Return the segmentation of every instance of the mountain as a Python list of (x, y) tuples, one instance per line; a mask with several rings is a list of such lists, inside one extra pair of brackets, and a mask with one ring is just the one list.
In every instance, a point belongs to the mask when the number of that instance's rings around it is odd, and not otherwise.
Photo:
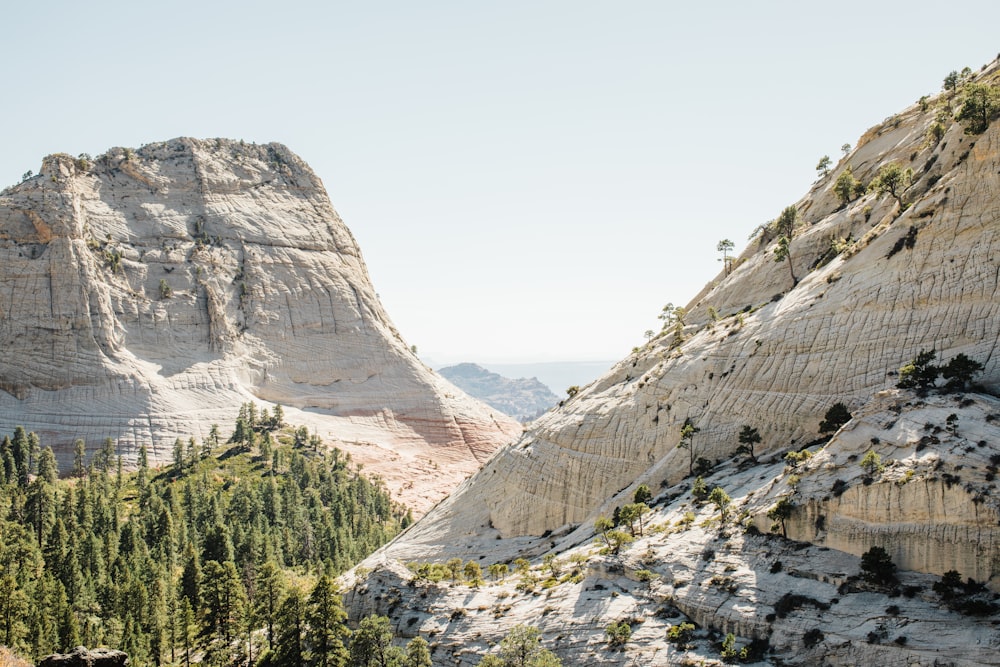
[(536, 378), (509, 379), (473, 363), (463, 363), (438, 369), (438, 373), (467, 393), (496, 409), (522, 422), (531, 421), (558, 403), (559, 399), (551, 390)]
[(106, 436), (114, 439), (126, 463), (135, 463), (139, 443), (148, 443), (151, 463), (169, 461), (175, 438), (206, 438), (213, 423), (226, 424), (244, 401), (286, 406), (287, 421), (307, 425), (383, 477), (403, 501), (425, 510), (521, 428), (499, 412), (461, 395), (413, 356), (378, 301), (357, 244), (333, 208), (320, 180), (299, 157), (280, 144), (253, 145), (235, 141), (181, 138), (136, 149), (115, 148), (94, 159), (57, 154), (45, 157), (39, 174), (0, 193), (0, 338), (5, 350), (0, 366), (0, 431), (22, 425), (54, 448), (64, 471), (70, 466), (75, 438), (84, 438), (91, 453)]
[(573, 386), (582, 386), (588, 384), (602, 375), (616, 363), (613, 359), (605, 361), (568, 361), (509, 363), (483, 363), (488, 370), (509, 377), (535, 377), (544, 384), (560, 398), (565, 397), (567, 389)]
[[(753, 233), (750, 245), (682, 310), (668, 313), (665, 331), (528, 428), (518, 441), (502, 449), (440, 505), (369, 560), (348, 596), (353, 617), (374, 611), (398, 618), (403, 635), (433, 631), (444, 659), (470, 666), (518, 622), (538, 625), (553, 650), (569, 664), (698, 664), (699, 660), (737, 659), (741, 646), (767, 664), (1000, 664), (1000, 642), (986, 617), (997, 612), (987, 588), (1000, 589), (1000, 510), (995, 478), (1000, 459), (1000, 291), (1000, 126), (997, 105), (980, 105), (989, 122), (969, 110), (981, 100), (1000, 100), (1000, 66), (996, 61), (955, 89), (925, 98), (873, 128), (790, 209)], [(402, 563), (451, 559), (487, 564), (525, 559), (518, 576), (476, 589), (454, 590), (414, 579)], [(976, 368), (974, 383), (953, 393), (899, 388), (901, 368), (932, 350), (934, 359), (906, 370)], [(625, 509), (649, 487), (648, 515), (627, 519)], [(632, 639), (610, 648), (606, 627), (626, 623)], [(462, 599), (467, 613), (449, 623), (434, 615)], [(752, 456), (736, 451), (751, 428), (760, 435)], [(378, 596), (409, 585), (390, 611)], [(619, 517), (619, 534), (609, 532), (601, 517)]]

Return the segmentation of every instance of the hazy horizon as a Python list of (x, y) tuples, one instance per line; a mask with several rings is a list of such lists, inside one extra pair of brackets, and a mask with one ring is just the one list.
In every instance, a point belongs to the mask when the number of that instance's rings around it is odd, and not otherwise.
[(934, 29), (933, 48), (926, 46), (930, 19), (941, 12), (939, 4), (849, 1), (821, 7), (779, 2), (672, 5), (645, 0), (625, 5), (577, 2), (479, 4), (444, 2), (355, 5), (316, 2), (140, 4), (111, 0), (100, 3), (15, 4), (4, 13), (9, 34), (0, 46), (6, 62), (5, 149), (0, 156), (0, 187), (13, 183), (51, 152), (92, 153), (184, 136), (283, 142), (313, 167), (360, 245), (376, 290), (406, 343), (437, 359), (622, 359), (639, 344), (665, 303), (686, 304), (721, 270), (715, 245), (729, 237), (741, 251), (750, 232), (808, 191), (821, 155), (838, 160), (842, 143), (853, 144), (866, 129), (940, 88), (946, 73), (996, 58), (1000, 3), (959, 1), (948, 6), (949, 15), (970, 17), (951, 31)]

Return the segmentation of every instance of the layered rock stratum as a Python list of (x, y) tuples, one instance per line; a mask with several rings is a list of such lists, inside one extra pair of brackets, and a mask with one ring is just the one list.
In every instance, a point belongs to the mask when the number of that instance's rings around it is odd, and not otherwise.
[[(1000, 638), (989, 621), (958, 614), (930, 586), (950, 570), (998, 589), (1000, 562), (995, 474), (1000, 463), (1000, 360), (1000, 121), (973, 135), (954, 116), (962, 102), (960, 89), (928, 98), (875, 126), (795, 205), (801, 219), (790, 242), (791, 269), (778, 252), (778, 233), (772, 224), (759, 230), (735, 262), (688, 304), (680, 321), (538, 421), (429, 514), (365, 563), (374, 573), (357, 581), (349, 599), (353, 615), (391, 612), (401, 632), (433, 632), (447, 664), (472, 665), (517, 622), (536, 624), (568, 664), (692, 664), (719, 657), (720, 633), (733, 632), (739, 645), (769, 640), (766, 664), (999, 665)], [(530, 560), (529, 575), (483, 587), (469, 597), (436, 588), (413, 597), (400, 585), (412, 578), (400, 564), (454, 557), (486, 564)], [(983, 366), (968, 394), (923, 397), (896, 388), (899, 369), (923, 350), (934, 350), (942, 363), (965, 354)], [(593, 522), (628, 503), (641, 483), (654, 490), (648, 531), (618, 556), (598, 553)], [(848, 168), (866, 186), (891, 162), (913, 173), (895, 197), (872, 190), (840, 197), (835, 184)], [(898, 588), (858, 585), (860, 555), (882, 546), (901, 570)], [(724, 520), (715, 506), (693, 499), (690, 468), (702, 458), (707, 487), (721, 486), (732, 500)], [(820, 421), (839, 402), (854, 416), (830, 441), (819, 434)], [(623, 650), (608, 648), (604, 627), (625, 620), (634, 634)], [(667, 642), (665, 631), (685, 620), (701, 628), (687, 647)], [(756, 461), (736, 452), (745, 425), (760, 430)], [(995, 62), (972, 77), (974, 82), (1000, 86), (1000, 66)], [(871, 450), (889, 464), (879, 473), (865, 473), (859, 464)], [(792, 507), (779, 529), (772, 512), (783, 497)], [(467, 610), (447, 623), (435, 612), (450, 605)], [(542, 564), (543, 555), (561, 561), (568, 580)], [(681, 439), (686, 424), (696, 428), (691, 439)], [(808, 451), (786, 464), (784, 453)], [(788, 610), (784, 593), (799, 595)]]
[(229, 427), (241, 402), (286, 406), (286, 421), (306, 425), (384, 477), (405, 502), (424, 510), (521, 428), (512, 420), (465, 395), (424, 366), (408, 348), (378, 301), (356, 241), (333, 208), (320, 180), (304, 162), (282, 145), (182, 138), (133, 149), (115, 148), (91, 161), (57, 153), (44, 160), (39, 174), (0, 193), (0, 337), (5, 352), (0, 363), (0, 430), (8, 432), (18, 424), (39, 434), (43, 444), (52, 445), (64, 470), (72, 463), (72, 441), (81, 437), (93, 451), (106, 436), (114, 439), (126, 463), (134, 462), (139, 444), (147, 443), (151, 462), (168, 461), (175, 438), (206, 438), (213, 423)]
[(470, 395), (486, 403), (492, 407), (522, 422), (530, 421), (536, 418), (558, 403), (559, 398), (545, 385), (536, 378), (508, 378), (473, 363), (463, 363), (438, 369), (438, 373)]

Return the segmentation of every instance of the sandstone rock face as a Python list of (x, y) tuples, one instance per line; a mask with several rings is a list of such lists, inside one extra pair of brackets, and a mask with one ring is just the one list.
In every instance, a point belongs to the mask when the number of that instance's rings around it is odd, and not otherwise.
[[(799, 480), (792, 495), (796, 508), (785, 523), (788, 536), (859, 556), (875, 545), (884, 548), (900, 568), (940, 575), (952, 570), (1000, 589), (1000, 499), (995, 496), (995, 476), (1000, 459), (1000, 401), (986, 396), (936, 397), (907, 400), (897, 392), (888, 392), (871, 403), (836, 435), (833, 441), (803, 464), (790, 471), (757, 505), (757, 525), (766, 530), (770, 523), (764, 512), (776, 498), (788, 493), (787, 478), (793, 474)], [(866, 472), (859, 463), (870, 450), (881, 457), (885, 470)], [(948, 431), (948, 418), (954, 416), (954, 428)]]
[[(744, 456), (722, 463), (704, 477), (708, 486), (725, 488), (732, 501), (723, 520), (717, 505), (693, 499), (690, 480), (665, 488), (653, 499), (641, 534), (619, 554), (600, 553), (603, 542), (590, 525), (538, 539), (498, 539), (489, 531), (466, 537), (461, 544), (416, 557), (439, 563), (456, 554), (483, 567), (522, 556), (531, 559), (530, 570), (477, 585), (418, 582), (387, 548), (364, 563), (373, 570), (347, 580), (345, 603), (353, 620), (372, 614), (388, 615), (399, 637), (434, 636), (435, 663), (473, 666), (517, 623), (540, 627), (544, 646), (557, 652), (565, 664), (649, 665), (717, 664), (719, 634), (734, 633), (738, 648), (766, 640), (768, 651), (755, 665), (999, 665), (1000, 643), (992, 616), (968, 616), (953, 609), (932, 587), (950, 569), (996, 588), (999, 499), (994, 497), (990, 467), (1000, 460), (1000, 399), (983, 395), (916, 398), (905, 392), (887, 392), (868, 405), (807, 460), (793, 468), (779, 455), (764, 456), (756, 465)], [(885, 548), (898, 568), (899, 586), (880, 587), (863, 582), (860, 555), (875, 545)], [(632, 627), (632, 637), (621, 651), (609, 650), (605, 627), (624, 620)], [(790, 498), (793, 508), (785, 523), (788, 539), (767, 514), (781, 498)], [(669, 629), (687, 621), (698, 626), (687, 645), (669, 642)], [(884, 469), (869, 476), (859, 464), (869, 449), (881, 455)], [(956, 433), (944, 429), (951, 414), (957, 417)], [(979, 596), (992, 601), (992, 591)]]
[[(852, 153), (796, 204), (802, 219), (790, 247), (796, 282), (784, 261), (775, 262), (775, 232), (765, 228), (734, 263), (688, 305), (681, 327), (664, 333), (535, 423), (420, 521), (367, 560), (346, 599), (353, 618), (374, 612), (390, 615), (399, 633), (434, 634), (441, 663), (472, 666), (518, 622), (539, 626), (546, 644), (568, 664), (718, 664), (720, 633), (734, 633), (738, 648), (767, 641), (771, 649), (759, 662), (774, 665), (1000, 665), (992, 593), (1000, 588), (1000, 506), (996, 492), (1000, 461), (1000, 206), (1000, 120), (977, 136), (950, 120), (943, 137), (927, 139), (939, 104), (959, 102), (941, 95), (924, 110), (915, 105), (866, 133)], [(984, 366), (969, 392), (948, 395), (897, 390), (898, 369), (922, 350), (934, 350), (942, 363), (963, 353)], [(475, 589), (415, 582), (399, 563), (445, 560), (453, 556), (487, 565), (529, 559), (529, 571)], [(651, 510), (631, 544), (615, 554), (595, 531), (594, 520), (630, 502), (640, 482), (652, 488)], [(842, 203), (833, 186), (848, 165), (865, 185), (890, 161), (913, 170), (912, 184), (898, 200), (872, 192)], [(878, 545), (898, 567), (899, 587), (865, 581), (859, 557)], [(695, 498), (689, 468), (704, 458), (706, 491), (718, 485), (732, 501), (723, 507)], [(941, 596), (933, 585), (951, 570), (993, 589), (982, 591), (970, 583), (961, 602)], [(830, 438), (817, 432), (827, 410), (842, 401), (853, 417)], [(622, 650), (610, 650), (604, 628), (626, 620), (633, 637)], [(760, 430), (756, 461), (736, 452), (744, 425)], [(700, 625), (686, 644), (666, 641), (668, 629), (686, 621)], [(1000, 66), (995, 63), (976, 76), (1000, 86)], [(882, 468), (860, 465), (870, 451), (880, 455)], [(681, 429), (688, 423), (699, 429), (681, 448)], [(775, 511), (784, 498), (790, 505), (783, 522)]]
[[(689, 472), (689, 450), (678, 449), (681, 428), (688, 420), (700, 430), (692, 440), (696, 455), (711, 460), (732, 456), (743, 424), (757, 427), (764, 439), (760, 452), (811, 441), (827, 409), (838, 401), (857, 408), (877, 392), (895, 385), (897, 370), (922, 349), (934, 349), (945, 362), (961, 352), (986, 365), (979, 381), (990, 391), (1000, 391), (1000, 358), (997, 332), (1000, 321), (1000, 124), (993, 123), (983, 135), (965, 135), (961, 124), (953, 121), (941, 141), (928, 143), (927, 131), (936, 116), (933, 104), (925, 111), (912, 107), (869, 132), (850, 155), (796, 204), (803, 221), (790, 244), (797, 284), (793, 286), (786, 262), (775, 262), (773, 233), (766, 232), (744, 250), (730, 275), (721, 275), (688, 305), (682, 341), (665, 332), (559, 408), (540, 418), (516, 444), (503, 450), (450, 502), (461, 509), (457, 518), (444, 506), (406, 542), (411, 546), (450, 530), (457, 539), (491, 525), (503, 536), (537, 535), (595, 517), (622, 490), (640, 481), (675, 483)], [(869, 193), (843, 205), (832, 187), (849, 164), (857, 178), (868, 184), (882, 166), (894, 160), (914, 170), (913, 183), (903, 196), (908, 207), (901, 214), (895, 198)], [(983, 76), (996, 76), (996, 65)]]
[[(43, 444), (52, 444), (65, 471), (71, 460), (73, 439), (84, 438), (93, 450), (105, 436), (115, 438), (126, 462), (133, 462), (139, 443), (149, 443), (152, 461), (167, 461), (175, 437), (206, 437), (212, 422), (229, 427), (241, 402), (288, 405), (287, 421), (306, 424), (350, 451), (360, 460), (411, 482), (422, 471), (440, 476), (445, 488), (470, 472), (520, 428), (505, 416), (472, 400), (424, 367), (411, 353), (378, 302), (356, 242), (331, 205), (321, 183), (307, 165), (282, 145), (182, 138), (133, 150), (113, 149), (92, 162), (59, 154), (46, 158), (39, 175), (0, 194), (0, 339), (6, 352), (0, 362), (0, 430), (9, 431), (18, 423), (40, 434)], [(443, 495), (441, 490), (407, 489), (407, 499), (425, 507)], [(403, 471), (409, 461), (417, 470)]]

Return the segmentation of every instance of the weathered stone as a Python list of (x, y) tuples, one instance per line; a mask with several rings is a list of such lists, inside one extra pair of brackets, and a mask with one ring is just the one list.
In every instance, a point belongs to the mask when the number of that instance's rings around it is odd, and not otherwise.
[[(978, 381), (990, 391), (1000, 391), (1000, 208), (1000, 124), (994, 123), (986, 133), (970, 139), (956, 122), (937, 146), (926, 146), (926, 129), (935, 116), (914, 106), (877, 131), (796, 204), (804, 220), (790, 245), (799, 283), (793, 287), (786, 265), (774, 261), (774, 239), (749, 243), (729, 276), (721, 275), (688, 305), (682, 342), (677, 344), (672, 333), (663, 333), (571, 399), (533, 423), (519, 441), (501, 452), (404, 542), (415, 549), (422, 539), (440, 540), (443, 531), (455, 531), (443, 543), (460, 543), (462, 535), (488, 525), (504, 536), (536, 536), (613, 509), (616, 493), (637, 482), (673, 484), (689, 472), (689, 450), (678, 449), (681, 428), (689, 420), (701, 430), (693, 438), (696, 456), (712, 460), (732, 457), (743, 425), (758, 427), (763, 438), (758, 451), (769, 452), (814, 440), (825, 412), (838, 401), (856, 409), (879, 391), (895, 386), (897, 370), (921, 350), (935, 350), (943, 362), (962, 352), (986, 366)], [(909, 207), (900, 214), (895, 199), (870, 193), (842, 207), (832, 188), (837, 174), (850, 163), (859, 179), (868, 183), (882, 165), (894, 160), (913, 166), (916, 181), (904, 197)], [(827, 255), (834, 240), (855, 239), (839, 254)], [(906, 245), (911, 229), (916, 230), (913, 248)]]
[(123, 667), (129, 664), (129, 659), (126, 653), (118, 650), (103, 648), (87, 649), (82, 646), (77, 646), (70, 654), (55, 654), (45, 657), (38, 663), (38, 667)]
[(318, 177), (283, 145), (181, 138), (135, 150), (116, 148), (88, 163), (61, 154), (46, 157), (39, 175), (0, 193), (0, 342), (5, 350), (0, 365), (0, 432), (21, 424), (54, 448), (63, 471), (71, 466), (74, 439), (83, 438), (92, 452), (106, 436), (115, 439), (126, 464), (135, 463), (139, 444), (148, 444), (151, 463), (169, 461), (175, 438), (206, 438), (213, 422), (228, 427), (242, 401), (285, 405), (287, 422), (306, 425), (350, 453), (419, 510), (429, 506), (521, 428), (515, 422), (469, 398), (425, 367), (410, 351), (380, 305), (355, 240), (332, 207)]
[[(750, 243), (730, 275), (721, 275), (688, 305), (681, 338), (667, 331), (531, 426), (520, 440), (499, 451), (478, 473), (397, 539), (366, 560), (345, 599), (352, 619), (371, 612), (388, 614), (399, 633), (434, 635), (437, 661), (471, 667), (517, 623), (535, 624), (564, 664), (718, 664), (720, 633), (734, 633), (742, 647), (755, 638), (771, 643), (762, 665), (1000, 665), (992, 592), (977, 593), (979, 617), (941, 598), (932, 585), (951, 570), (1000, 590), (1000, 506), (995, 479), (1000, 469), (1000, 224), (1000, 121), (974, 138), (954, 123), (937, 145), (925, 139), (935, 114), (915, 106), (868, 132), (851, 154), (797, 204), (804, 221), (790, 244), (798, 283), (793, 285), (786, 263), (775, 263), (773, 233)], [(935, 350), (943, 363), (962, 353), (985, 365), (975, 388), (964, 394), (919, 396), (896, 388), (898, 369), (922, 350)], [(487, 565), (528, 558), (533, 570), (476, 588), (409, 582), (400, 562), (444, 561), (453, 556)], [(847, 163), (866, 184), (890, 160), (912, 167), (915, 176), (901, 212), (895, 199), (868, 194), (843, 206), (831, 188)], [(641, 535), (619, 554), (599, 553), (605, 542), (595, 532), (595, 519), (631, 502), (638, 484), (647, 483), (655, 495)], [(899, 589), (863, 581), (860, 556), (875, 546), (883, 547), (898, 567)], [(723, 520), (719, 507), (693, 498), (689, 464), (707, 458), (706, 485), (724, 489), (732, 501)], [(842, 401), (854, 416), (829, 440), (817, 432), (828, 409)], [(627, 620), (633, 636), (620, 651), (609, 650), (605, 627)], [(667, 642), (669, 627), (690, 620), (701, 627), (687, 647)], [(736, 451), (743, 425), (758, 428), (757, 462)], [(869, 449), (881, 454), (884, 470), (867, 472), (860, 465)], [(689, 449), (679, 447), (681, 429), (688, 420), (699, 428)], [(783, 524), (773, 511), (783, 497), (792, 504)], [(1000, 84), (1000, 65), (993, 63), (980, 75)], [(784, 454), (806, 449), (814, 454), (785, 462)], [(560, 574), (545, 565), (544, 556), (556, 557)]]

